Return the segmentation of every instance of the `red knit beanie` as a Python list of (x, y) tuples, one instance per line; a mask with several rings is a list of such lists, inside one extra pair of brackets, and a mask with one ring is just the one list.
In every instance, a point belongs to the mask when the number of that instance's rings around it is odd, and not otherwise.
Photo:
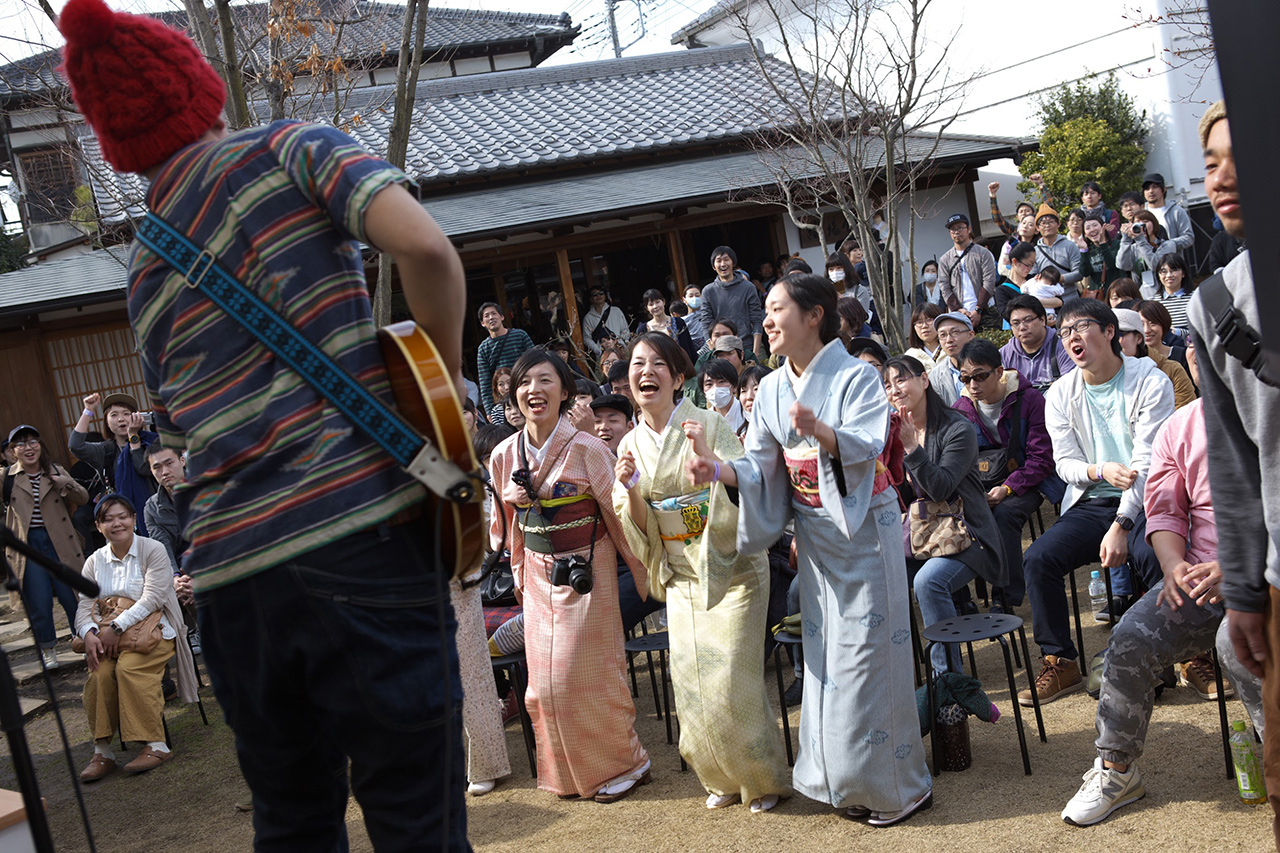
[(69, 0), (59, 17), (58, 26), (66, 40), (61, 71), (69, 82), (74, 100), (96, 134), (105, 158), (117, 171), (139, 173), (161, 164), (182, 148), (196, 141), (218, 122), (226, 99), (225, 83), (186, 34), (150, 17), (114, 12), (100, 0)]

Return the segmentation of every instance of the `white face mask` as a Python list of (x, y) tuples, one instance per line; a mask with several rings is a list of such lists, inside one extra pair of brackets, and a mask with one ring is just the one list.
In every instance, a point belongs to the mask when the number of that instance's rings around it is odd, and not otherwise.
[(921, 277), (922, 282), (927, 285), (932, 285), (938, 280), (938, 273), (924, 273)]
[(844, 281), (845, 277), (845, 273), (843, 269), (836, 268), (829, 271), (828, 274), (830, 280), (834, 282)]
[(696, 296), (692, 297), (687, 297), (685, 301), (690, 309), (696, 309), (700, 307), (701, 302), (701, 298)]
[(732, 399), (732, 389), (725, 386), (717, 386), (707, 393), (707, 398), (712, 407), (718, 410), (728, 407), (731, 403)]

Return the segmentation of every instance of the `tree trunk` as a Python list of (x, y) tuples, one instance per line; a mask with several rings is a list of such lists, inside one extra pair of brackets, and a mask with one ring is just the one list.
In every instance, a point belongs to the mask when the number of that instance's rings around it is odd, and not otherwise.
[[(408, 139), (424, 42), (428, 0), (407, 0), (397, 69), (394, 108), (388, 140), (387, 160), (398, 168), (405, 169)], [(373, 302), (373, 318), (376, 325), (383, 326), (391, 323), (392, 257), (383, 252), (379, 257), (378, 273)]]
[[(235, 43), (235, 36), (229, 4), (229, 0), (214, 0), (218, 21), (221, 46), (221, 68), (217, 68), (228, 85), (227, 117), (231, 129), (239, 129), (250, 126), (253, 122), (247, 101), (241, 69)], [(186, 1), (198, 6), (198, 2)]]

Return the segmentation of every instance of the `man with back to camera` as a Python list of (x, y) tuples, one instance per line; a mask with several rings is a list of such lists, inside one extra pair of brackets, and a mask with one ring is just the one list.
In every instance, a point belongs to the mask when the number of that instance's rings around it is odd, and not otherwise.
[(993, 299), (999, 280), (995, 260), (990, 251), (974, 241), (968, 217), (963, 214), (952, 214), (945, 223), (954, 245), (939, 258), (939, 279), (943, 302), (949, 313), (962, 313), (968, 317), (972, 329), (995, 328), (1000, 324), (995, 311)]
[[(240, 767), (252, 791), (257, 849), (345, 851), (349, 777), (373, 846), (380, 851), (467, 850), (458, 668), (446, 573), (433, 553), (435, 532), (421, 517), (424, 491), (369, 437), (167, 263), (138, 243), (129, 264), (128, 307), (158, 428), (169, 446), (188, 449), (188, 479), (173, 492), (190, 547), (183, 565), (194, 580), (204, 653), (217, 697), (235, 734)], [(369, 389), (390, 402), (389, 386), (375, 335), (359, 241), (393, 255), (410, 310), (433, 338), (456, 388), (463, 388), (460, 366), (465, 293), (462, 265), (448, 240), (404, 185), (407, 177), (332, 128), (284, 121), (227, 135), (222, 118), (225, 85), (188, 37), (152, 18), (112, 12), (99, 0), (69, 0), (57, 22), (66, 40), (63, 70), (76, 103), (113, 168), (149, 178), (147, 206), (270, 304), (304, 316), (299, 330)]]
[(1038, 298), (1025, 293), (1011, 299), (1005, 308), (1013, 337), (999, 350), (1006, 368), (1016, 370), (1042, 393), (1061, 376), (1075, 369), (1076, 365), (1064, 348), (1056, 330), (1048, 325), (1046, 310)]
[[(1067, 573), (1096, 560), (1112, 572), (1112, 593), (1119, 598), (1134, 592), (1130, 570), (1137, 572), (1149, 588), (1162, 578), (1159, 562), (1145, 537), (1144, 488), (1152, 443), (1161, 426), (1174, 411), (1173, 385), (1151, 359), (1125, 357), (1119, 343), (1120, 326), (1114, 312), (1098, 299), (1076, 299), (1060, 310), (1062, 342), (1078, 368), (1059, 379), (1046, 393), (1045, 421), (1052, 441), (1056, 473), (1067, 483), (1060, 519), (1031, 544), (1024, 557), (1024, 578), (1033, 616), (1034, 637), (1045, 660), (1033, 687), (1044, 704), (1082, 686), (1077, 650), (1071, 636), (1069, 609), (1062, 582)], [(1115, 621), (1123, 608), (1114, 598), (1097, 621)], [(1033, 705), (1031, 690), (1023, 690), (1017, 699), (1024, 707)]]
[(522, 353), (535, 346), (525, 330), (506, 328), (501, 308), (495, 302), (485, 302), (478, 310), (479, 320), (488, 333), (488, 338), (480, 342), (477, 351), (477, 363), (478, 383), (483, 411), (488, 413), (494, 405), (492, 376), (498, 369), (511, 367)]
[(727, 246), (719, 246), (712, 250), (711, 262), (717, 278), (702, 289), (699, 313), (703, 328), (709, 333), (719, 319), (728, 318), (734, 322), (744, 341), (749, 337), (753, 342), (752, 353), (761, 352), (763, 311), (759, 291), (744, 273), (736, 269), (737, 257), (733, 249)]
[[(1247, 346), (1227, 349), (1214, 321), (1222, 312), (1209, 310), (1213, 284), (1202, 282), (1188, 307), (1188, 316), (1195, 333), (1195, 351), (1204, 403), (1211, 493), (1214, 505), (1232, 509), (1217, 515), (1223, 596), (1226, 602), (1228, 631), (1238, 659), (1250, 672), (1263, 678), (1263, 714), (1268, 731), (1280, 731), (1280, 622), (1280, 557), (1274, 544), (1280, 540), (1280, 395), (1276, 367), (1260, 350), (1260, 316), (1247, 248), (1223, 269), (1221, 281), (1233, 310), (1236, 339)], [(1224, 103), (1218, 101), (1202, 117), (1198, 130), (1204, 153), (1206, 195), (1227, 232), (1243, 241), (1246, 236), (1229, 123)], [(1273, 830), (1280, 851), (1280, 737), (1264, 737), (1263, 764), (1268, 798), (1274, 813)], [(1245, 364), (1242, 354), (1258, 359)]]

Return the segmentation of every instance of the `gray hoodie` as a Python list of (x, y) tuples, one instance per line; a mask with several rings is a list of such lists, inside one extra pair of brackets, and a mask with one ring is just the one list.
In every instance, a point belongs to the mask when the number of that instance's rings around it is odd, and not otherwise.
[[(1223, 572), (1223, 592), (1228, 608), (1246, 612), (1263, 612), (1268, 600), (1267, 584), (1280, 589), (1280, 556), (1276, 550), (1280, 534), (1280, 389), (1262, 382), (1237, 359), (1226, 353), (1197, 291), (1188, 307), (1188, 316), (1197, 338), (1196, 350), (1203, 396), (1208, 448), (1210, 480), (1219, 538), (1219, 559)], [(1236, 308), (1256, 330), (1261, 328), (1248, 254), (1245, 250), (1226, 266), (1222, 274)]]

